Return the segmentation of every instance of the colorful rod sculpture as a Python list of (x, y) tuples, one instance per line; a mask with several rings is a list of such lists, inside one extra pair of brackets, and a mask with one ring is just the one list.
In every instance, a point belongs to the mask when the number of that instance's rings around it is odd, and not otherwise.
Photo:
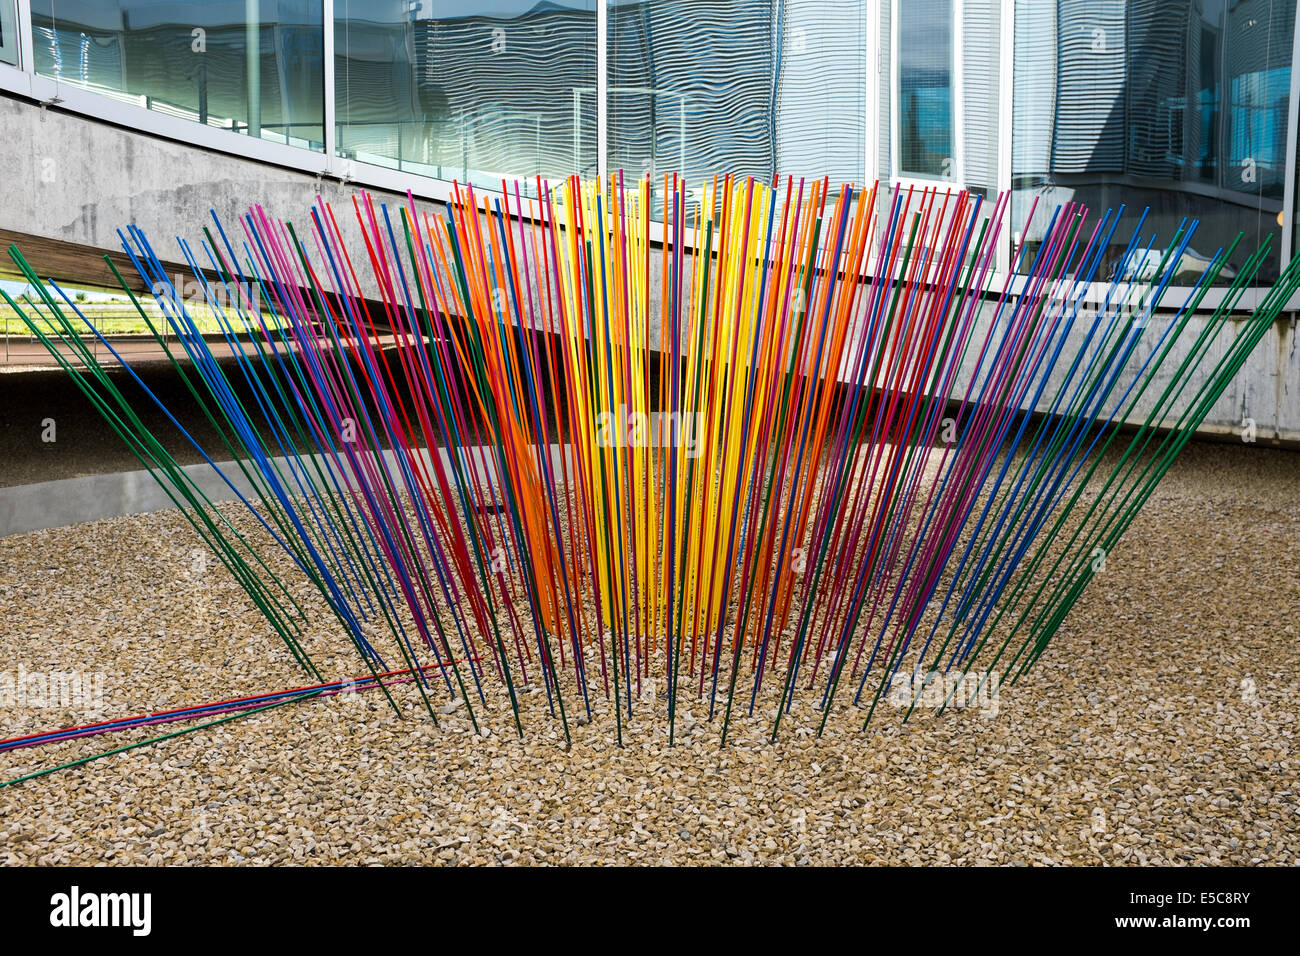
[[(651, 221), (651, 182), (537, 183), (538, 200), (522, 200), (518, 183), (489, 199), (458, 185), (443, 217), (354, 197), (358, 243), (349, 248), (330, 205), (318, 202), (304, 233), (255, 206), (230, 234), (215, 217), (199, 247), (179, 246), (231, 357), (220, 363), (146, 237), (134, 226), (119, 236), (157, 306), (147, 310), (113, 269), (222, 445), (204, 449), (126, 364), (128, 376), (223, 478), (256, 527), (241, 532), (149, 431), (93, 346), (122, 359), (56, 283), (42, 283), (15, 247), (9, 253), (37, 293), (11, 305), (164, 488), (315, 684), (309, 689), (245, 699), (251, 706), (332, 692), (302, 643), (308, 620), (326, 613), (365, 664), (364, 682), (400, 711), (384, 677), (408, 673), (435, 723), (434, 696), (458, 697), (476, 730), (488, 693), (505, 693), (522, 736), (521, 686), (541, 687), (567, 742), (574, 724), (612, 716), (618, 741), (638, 715), (665, 715), (671, 743), (683, 701), (693, 697), (726, 739), (736, 714), (769, 713), (773, 740), (785, 719), (812, 720), (820, 735), (832, 713), (856, 713), (862, 728), (901, 685), (908, 716), (934, 680), (946, 689), (939, 709), (1021, 677), (1040, 656), (1105, 557), (1300, 283), (1298, 256), (1252, 311), (1239, 310), (1268, 249), (1223, 272), (1238, 243), (1218, 252), (1181, 302), (1164, 302), (1197, 223), (1160, 238), (1073, 204), (1056, 209), (1036, 246), (1017, 247), (1009, 273), (994, 269), (1009, 204), (961, 192), (724, 180), (693, 194), (678, 177), (664, 178), (662, 224)], [(157, 714), (9, 741), (6, 748), (158, 722)], [(1220, 273), (1232, 277), (1214, 309), (1201, 308)], [(813, 717), (790, 717), (802, 695)], [(239, 708), (220, 701), (195, 715)], [(306, 581), (320, 600), (300, 599)]]

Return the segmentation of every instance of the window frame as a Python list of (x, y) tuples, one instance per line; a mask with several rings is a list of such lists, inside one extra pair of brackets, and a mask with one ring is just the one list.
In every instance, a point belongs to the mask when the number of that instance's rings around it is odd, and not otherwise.
[(1298, 2), (1295, 18), (1291, 71), (1290, 98), (1288, 112), (1288, 139), (1282, 215), (1282, 241), (1280, 253), (1280, 262), (1283, 267), (1300, 253), (1300, 198), (1297, 194), (1300, 190), (1300, 113), (1300, 2)]

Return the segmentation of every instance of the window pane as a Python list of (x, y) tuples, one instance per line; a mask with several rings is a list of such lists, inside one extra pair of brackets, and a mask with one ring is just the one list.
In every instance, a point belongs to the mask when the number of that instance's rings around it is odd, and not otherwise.
[(665, 173), (680, 172), (693, 187), (728, 172), (769, 182), (777, 175), (814, 178), (829, 176), (832, 186), (865, 181), (866, 0), (757, 0), (611, 0), (608, 23), (608, 168), (636, 179), (648, 173), (660, 188)]
[[(1158, 254), (1186, 216), (1201, 220), (1178, 266), (1178, 283), (1193, 284), (1216, 253), (1242, 232), (1245, 238), (1218, 280), (1227, 284), (1248, 256), (1271, 237), (1272, 251), (1259, 276), (1269, 282), (1278, 275), (1284, 183), (1295, 0), (1016, 0), (1013, 143), (1014, 230), (1023, 230), (1029, 259), (1056, 205), (1074, 199), (1098, 211), (1124, 204), (1133, 212), (1151, 209), (1143, 233), (1156, 232)], [(1033, 198), (1039, 199), (1034, 222), (1024, 226)], [(1115, 258), (1132, 232), (1116, 236)]]
[(11, 64), (17, 64), (17, 38), (15, 10), (12, 0), (0, 0), (0, 62)]
[(990, 199), (996, 199), (998, 188), (999, 142), (1002, 138), (1000, 93), (1001, 35), (1001, 0), (962, 0), (960, 28), (961, 44), (960, 60), (962, 98), (959, 123), (953, 133), (961, 160), (961, 170), (953, 169), (954, 178), (960, 175), (961, 185)]
[[(318, 0), (265, 0), (244, 4), (164, 3), (139, 0), (94, 3), (63, 0), (31, 0), (35, 72), (123, 101), (240, 133), (319, 150), (323, 148), (323, 44), (322, 7)], [(258, 13), (251, 26), (243, 17), (250, 7)]]
[(897, 4), (898, 24), (898, 114), (899, 175), (949, 179), (953, 174), (953, 19), (952, 0), (903, 0)]
[(336, 102), (339, 153), (346, 157), (444, 179), (500, 188), (501, 179), (560, 179), (574, 173), (592, 177), (596, 173), (595, 0), (501, 0), (480, 15), (481, 4), (443, 0), (366, 0), (335, 0)]

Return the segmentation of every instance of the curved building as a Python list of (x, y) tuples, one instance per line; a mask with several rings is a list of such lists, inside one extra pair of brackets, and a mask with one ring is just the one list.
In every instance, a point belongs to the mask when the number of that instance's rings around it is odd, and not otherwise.
[[(133, 221), (155, 236), (193, 235), (211, 208), (228, 218), (251, 196), (286, 214), (304, 208), (317, 192), (341, 201), (359, 186), (439, 202), (458, 180), (489, 190), (519, 178), (522, 191), (566, 175), (682, 173), (694, 184), (725, 170), (769, 180), (787, 174), (893, 187), (950, 184), (990, 196), (1011, 191), (1011, 225), (997, 267), (1010, 271), (1015, 243), (1035, 247), (1053, 208), (1064, 202), (1143, 210), (1160, 246), (1186, 217), (1201, 223), (1179, 266), (1178, 281), (1190, 288), (1215, 252), (1242, 232), (1241, 256), (1267, 241), (1266, 282), (1297, 252), (1297, 163), (1300, 31), (1292, 0), (398, 0), (0, 0), (0, 114), (7, 134), (0, 159), (4, 198), (0, 237), (36, 250), (54, 275), (92, 285), (105, 279), (101, 254), (118, 250), (116, 227)], [(1250, 416), (1266, 437), (1300, 441), (1300, 367), (1292, 322), (1281, 323), (1209, 421), (1224, 432)]]

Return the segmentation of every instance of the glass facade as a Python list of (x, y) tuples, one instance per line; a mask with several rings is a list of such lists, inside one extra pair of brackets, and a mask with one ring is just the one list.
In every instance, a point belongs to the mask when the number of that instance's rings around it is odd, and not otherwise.
[[(1285, 230), (1295, 229), (1294, 211), (1285, 208), (1292, 66), (1297, 0), (752, 0), (335, 0), (329, 41), (320, 0), (31, 0), (32, 56), (19, 63), (19, 5), (0, 0), (0, 61), (102, 96), (243, 135), (319, 152), (332, 140), (331, 171), (360, 182), (393, 183), (378, 168), (490, 188), (516, 180), (532, 196), (535, 180), (621, 171), (630, 179), (680, 172), (694, 188), (724, 171), (768, 181), (787, 175), (864, 186), (885, 180), (884, 212), (896, 181), (948, 183), (991, 199), (1010, 186), (1009, 247), (1034, 252), (1052, 212), (1064, 202), (1148, 212), (1146, 229), (1167, 243), (1185, 218), (1200, 224), (1178, 267), (1179, 285), (1194, 283), (1218, 249), (1245, 235), (1220, 281), (1227, 282), (1257, 245), (1272, 243), (1260, 282), (1278, 275)], [(332, 57), (333, 87), (325, 91), (326, 51)], [(335, 125), (326, 136), (327, 93)]]
[(246, 0), (240, 3), (184, 3), (153, 0), (31, 0), (34, 72), (99, 94), (212, 126), (314, 150), (324, 150), (324, 107), (322, 6), (318, 0)]
[(829, 177), (832, 185), (865, 182), (866, 0), (611, 0), (607, 25), (607, 168), (637, 179), (648, 174), (660, 189), (664, 172), (681, 172), (693, 186), (722, 172), (769, 182), (776, 176)]
[[(1244, 240), (1218, 279), (1228, 283), (1246, 257), (1267, 240), (1273, 250), (1259, 276), (1265, 282), (1278, 276), (1288, 139), (1288, 114), (1296, 3), (1288, 0), (1016, 0), (1012, 141), (1013, 229), (1019, 231), (1031, 256), (1056, 205), (1073, 200), (1101, 210), (1124, 204), (1132, 211), (1150, 210), (1145, 231), (1157, 232), (1157, 246), (1171, 240), (1185, 216), (1201, 221), (1177, 268), (1179, 284), (1194, 284), (1216, 252), (1244, 232)], [(1024, 223), (1035, 197), (1039, 206), (1032, 222)]]
[(335, 0), (335, 82), (337, 139), (340, 156), (442, 179), (500, 188), (502, 178), (519, 179), (531, 192), (535, 176), (555, 180), (574, 173), (592, 177), (597, 169), (596, 35), (595, 0), (502, 0), (489, 4), (459, 0)]

